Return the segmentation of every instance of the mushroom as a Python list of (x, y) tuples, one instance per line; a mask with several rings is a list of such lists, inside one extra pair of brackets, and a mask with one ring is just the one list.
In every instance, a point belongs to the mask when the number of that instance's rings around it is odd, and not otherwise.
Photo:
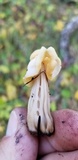
[(53, 123), (53, 119), (50, 112), (50, 102), (49, 89), (48, 82), (49, 80), (53, 80), (58, 74), (61, 68), (61, 61), (57, 55), (55, 50), (53, 47), (49, 47), (47, 50), (45, 47), (41, 47), (41, 49), (36, 50), (32, 53), (30, 57), (30, 61), (27, 68), (27, 71), (23, 79), (24, 80), (24, 84), (28, 84), (27, 85), (32, 87), (31, 90), (30, 96), (28, 104), (27, 121), (28, 128), (30, 132), (37, 134), (42, 133), (47, 135), (51, 135), (53, 133), (54, 129)]

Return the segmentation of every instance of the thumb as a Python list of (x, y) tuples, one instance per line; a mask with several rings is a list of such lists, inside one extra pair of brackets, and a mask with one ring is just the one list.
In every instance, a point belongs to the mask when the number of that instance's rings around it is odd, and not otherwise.
[[(31, 160), (36, 160), (37, 156), (38, 145), (38, 141), (37, 138), (32, 136), (28, 131), (26, 124), (26, 117), (27, 113), (25, 108), (17, 108), (13, 110), (10, 116), (10, 118), (8, 124), (6, 133), (6, 137), (4, 138), (5, 144), (4, 142), (3, 150), (5, 147), (5, 151), (6, 149), (5, 145), (6, 147), (8, 144), (8, 151), (7, 153), (10, 158), (10, 155), (12, 160), (18, 159), (21, 160), (26, 160), (26, 159), (28, 160), (33, 159)], [(5, 140), (6, 138), (6, 142)]]

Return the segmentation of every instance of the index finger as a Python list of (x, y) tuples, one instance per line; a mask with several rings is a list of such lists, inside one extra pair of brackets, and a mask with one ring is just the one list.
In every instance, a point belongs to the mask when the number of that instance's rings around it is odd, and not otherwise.
[(68, 151), (77, 150), (78, 148), (78, 112), (76, 111), (71, 110), (67, 109), (62, 109), (64, 110), (59, 110), (52, 113), (53, 119), (54, 119), (55, 131), (51, 137), (44, 136), (43, 138), (41, 135), (39, 142), (40, 142), (39, 145), (39, 155), (43, 155), (55, 152), (56, 151)]

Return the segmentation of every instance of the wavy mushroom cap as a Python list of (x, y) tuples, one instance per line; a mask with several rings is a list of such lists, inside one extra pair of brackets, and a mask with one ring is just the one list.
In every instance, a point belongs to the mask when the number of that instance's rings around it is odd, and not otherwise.
[(31, 82), (31, 79), (38, 75), (42, 69), (42, 66), (44, 66), (44, 68), (47, 78), (50, 80), (54, 79), (58, 74), (60, 72), (61, 68), (61, 61), (58, 56), (54, 48), (53, 47), (49, 47), (47, 50), (45, 47), (41, 47), (41, 49), (36, 50), (32, 53), (30, 57), (30, 61), (28, 65), (26, 74), (23, 79), (25, 84), (29, 82), (30, 80)]

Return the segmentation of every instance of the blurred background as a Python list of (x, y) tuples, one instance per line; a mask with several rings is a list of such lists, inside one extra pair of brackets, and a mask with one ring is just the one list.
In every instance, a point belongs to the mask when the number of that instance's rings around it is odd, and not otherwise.
[(0, 138), (4, 135), (6, 127), (10, 113), (13, 108), (23, 106), (27, 106), (30, 90), (27, 86), (23, 86), (23, 77), (26, 72), (26, 68), (29, 61), (30, 54), (35, 50), (44, 46), (46, 47), (53, 46), (61, 59), (62, 59), (62, 63), (63, 67), (57, 79), (50, 83), (51, 105), (51, 110), (55, 111), (53, 110), (64, 108), (70, 108), (78, 111), (78, 28), (73, 33), (70, 39), (70, 43), (68, 45), (69, 52), (71, 55), (74, 62), (70, 63), (70, 56), (68, 55), (67, 61), (65, 64), (64, 60), (65, 54), (60, 47), (61, 35), (62, 32), (69, 23), (71, 23), (71, 19), (78, 16), (78, 0), (39, 0), (40, 1), (34, 0), (0, 0)]

